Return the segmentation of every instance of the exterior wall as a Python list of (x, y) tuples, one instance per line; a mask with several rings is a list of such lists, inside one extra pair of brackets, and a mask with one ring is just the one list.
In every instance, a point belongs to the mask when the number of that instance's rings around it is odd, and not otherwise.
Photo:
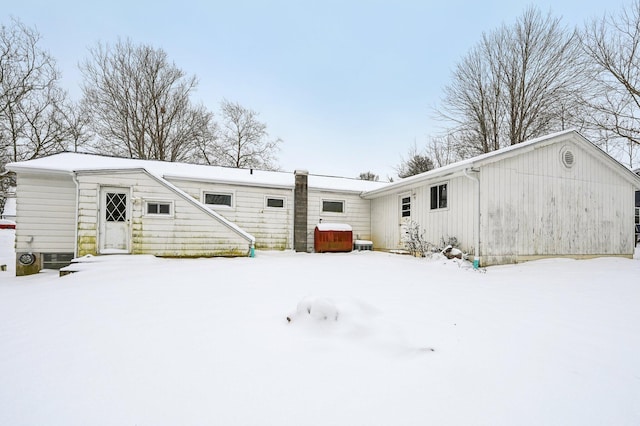
[[(482, 167), (480, 176), (482, 205), (481, 261), (484, 265), (508, 263), (541, 257), (566, 255), (578, 257), (604, 255), (633, 255), (633, 249), (633, 209), (633, 187), (614, 168), (608, 167), (600, 155), (595, 155), (578, 144), (569, 141), (550, 145)], [(563, 148), (569, 148), (574, 154), (575, 164), (569, 168), (562, 163), (561, 154)]]
[[(242, 237), (192, 203), (184, 199), (173, 190), (164, 186), (143, 172), (91, 174), (80, 174), (78, 178), (80, 189), (78, 235), (78, 251), (80, 256), (87, 254), (98, 254), (100, 245), (99, 219), (100, 191), (101, 186), (125, 187), (130, 189), (131, 209), (130, 233), (131, 237), (130, 246), (132, 254), (149, 254), (172, 257), (222, 256), (245, 255), (249, 254), (249, 243)], [(168, 201), (172, 203), (172, 214), (168, 217), (145, 215), (145, 201)]]
[[(209, 206), (215, 211), (247, 232), (253, 235), (256, 239), (255, 245), (256, 249), (269, 250), (293, 249), (293, 216), (294, 198), (292, 189), (253, 187), (238, 185), (222, 184), (181, 180), (172, 180), (172, 183), (187, 193), (195, 199), (203, 202), (203, 192), (232, 193), (232, 207), (220, 206)], [(275, 208), (267, 207), (266, 202), (267, 197), (285, 198), (285, 204), (283, 208)]]
[[(362, 198), (359, 194), (342, 192), (333, 192), (325, 191), (309, 188), (308, 194), (307, 251), (313, 251), (314, 245), (314, 233), (316, 225), (321, 221), (327, 223), (341, 223), (350, 225), (352, 228), (352, 234), (354, 239), (358, 239), (371, 240), (371, 205), (370, 201)], [(344, 213), (326, 212), (322, 212), (322, 200), (339, 201), (344, 201)]]
[(33, 174), (20, 173), (17, 177), (17, 201), (16, 208), (18, 220), (16, 228), (16, 252), (55, 253), (65, 252), (73, 254), (75, 247), (75, 225), (76, 187), (70, 175)]
[[(404, 231), (404, 225), (410, 221), (416, 222), (424, 233), (425, 240), (438, 245), (444, 240), (455, 237), (458, 241), (462, 250), (469, 253), (473, 253), (474, 245), (474, 217), (471, 213), (475, 211), (474, 181), (462, 176), (451, 176), (444, 179), (439, 179), (427, 182), (421, 182), (411, 187), (400, 188), (395, 192), (371, 200), (372, 234), (374, 249), (389, 250), (404, 249), (401, 239)], [(444, 183), (447, 184), (448, 197), (446, 209), (430, 209), (430, 187)], [(411, 196), (411, 204), (410, 217), (401, 218), (401, 198)]]

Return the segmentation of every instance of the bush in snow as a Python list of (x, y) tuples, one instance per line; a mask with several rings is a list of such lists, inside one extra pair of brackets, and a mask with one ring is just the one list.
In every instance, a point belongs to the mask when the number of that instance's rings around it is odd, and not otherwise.
[(424, 232), (416, 221), (409, 221), (405, 226), (405, 231), (402, 237), (402, 242), (405, 248), (413, 255), (423, 257), (427, 254), (434, 252), (435, 246), (424, 238)]

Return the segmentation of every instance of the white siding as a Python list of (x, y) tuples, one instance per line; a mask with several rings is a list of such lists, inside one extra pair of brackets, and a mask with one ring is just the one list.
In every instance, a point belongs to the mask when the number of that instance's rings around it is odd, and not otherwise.
[[(388, 250), (404, 248), (401, 241), (402, 225), (409, 220), (415, 221), (423, 232), (425, 240), (437, 245), (450, 238), (456, 238), (464, 251), (472, 253), (474, 245), (474, 225), (472, 212), (474, 211), (474, 182), (463, 176), (450, 176), (427, 182), (423, 182), (412, 187), (400, 189), (396, 192), (372, 200), (372, 240), (376, 249)], [(447, 183), (448, 196), (446, 209), (430, 209), (430, 188), (435, 185)], [(411, 214), (409, 218), (401, 218), (400, 198), (406, 196), (411, 196)]]
[(76, 188), (71, 176), (61, 175), (45, 175), (20, 173), (17, 178), (17, 204), (16, 251), (21, 252), (29, 251), (44, 253), (74, 253)]
[[(251, 234), (256, 238), (255, 249), (272, 250), (292, 249), (293, 245), (293, 210), (294, 204), (293, 189), (259, 187), (178, 180), (173, 180), (172, 183), (186, 192), (194, 198), (203, 202), (202, 197), (204, 192), (217, 193), (231, 193), (233, 197), (233, 206), (229, 208), (224, 206), (217, 207), (209, 206), (218, 213)], [(284, 208), (270, 208), (266, 206), (266, 197), (285, 198)]]
[[(244, 255), (248, 254), (249, 244), (247, 240), (179, 195), (173, 190), (160, 184), (154, 179), (142, 172), (95, 174), (80, 174), (78, 178), (80, 185), (79, 220), (79, 254), (97, 253), (99, 245), (99, 206), (100, 186), (109, 186), (130, 188), (132, 201), (131, 210), (131, 251), (135, 254), (152, 254), (160, 256), (187, 256)], [(174, 209), (170, 218), (146, 215), (144, 211), (145, 201), (171, 201)]]
[[(537, 257), (566, 255), (581, 256), (621, 254), (630, 256), (633, 252), (633, 235), (629, 230), (633, 225), (633, 189), (631, 184), (621, 176), (618, 170), (608, 166), (600, 155), (594, 155), (580, 145), (568, 142), (554, 144), (483, 167), (481, 172), (482, 192), (482, 217), (481, 251), (484, 264), (506, 263)], [(563, 147), (569, 147), (574, 154), (575, 164), (569, 168), (562, 163), (560, 152)]]
[[(309, 188), (308, 193), (308, 211), (307, 234), (307, 250), (312, 251), (314, 247), (314, 233), (316, 225), (321, 221), (327, 223), (341, 223), (351, 225), (354, 239), (358, 239), (371, 240), (370, 200), (361, 199), (360, 194), (322, 191)], [(322, 212), (322, 204), (323, 200), (338, 201), (344, 201), (344, 213), (330, 212)]]

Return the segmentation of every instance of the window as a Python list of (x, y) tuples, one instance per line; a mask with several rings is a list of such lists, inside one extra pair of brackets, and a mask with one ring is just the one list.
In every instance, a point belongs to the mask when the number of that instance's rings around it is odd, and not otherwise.
[(285, 203), (285, 199), (283, 198), (271, 197), (267, 197), (266, 200), (266, 207), (273, 208), (284, 208)]
[(171, 215), (171, 202), (164, 202), (150, 201), (146, 203), (146, 215)]
[(344, 213), (344, 201), (323, 200), (322, 203), (322, 212)]
[(433, 209), (440, 209), (447, 208), (447, 183), (443, 184), (437, 185), (430, 188), (430, 207), (433, 211)]
[(410, 217), (411, 215), (411, 196), (401, 197), (401, 217)]
[(232, 194), (226, 193), (204, 193), (204, 203), (208, 205), (232, 207)]

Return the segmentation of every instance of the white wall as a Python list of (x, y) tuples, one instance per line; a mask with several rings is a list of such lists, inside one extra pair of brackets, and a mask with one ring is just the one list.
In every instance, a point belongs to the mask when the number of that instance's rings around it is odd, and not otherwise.
[[(325, 223), (338, 223), (347, 224), (352, 227), (353, 235), (353, 239), (371, 240), (370, 201), (361, 198), (359, 194), (343, 192), (325, 191), (309, 188), (308, 191), (308, 211), (307, 234), (307, 250), (312, 251), (314, 247), (314, 233), (316, 225), (321, 221)], [(344, 201), (344, 212), (340, 213), (334, 212), (322, 212), (322, 206), (323, 200), (332, 201)]]
[(19, 173), (17, 177), (17, 183), (16, 192), (18, 196), (16, 206), (17, 217), (16, 236), (16, 252), (60, 253), (64, 252), (73, 253), (75, 245), (75, 219), (76, 187), (70, 175), (37, 174)]
[[(233, 202), (232, 207), (220, 206), (209, 206), (227, 219), (236, 224), (256, 238), (256, 249), (272, 250), (292, 249), (293, 245), (293, 210), (294, 204), (293, 189), (249, 186), (212, 183), (172, 179), (172, 183), (179, 187), (197, 200), (203, 201), (203, 193), (207, 192), (232, 194)], [(284, 208), (270, 208), (266, 206), (266, 197), (277, 197), (286, 199)]]
[[(96, 253), (100, 244), (99, 226), (100, 186), (129, 187), (132, 201), (131, 210), (131, 251), (135, 254), (152, 254), (162, 256), (202, 256), (225, 255), (247, 255), (249, 247), (249, 242), (190, 202), (179, 196), (172, 190), (160, 184), (154, 179), (142, 172), (129, 172), (127, 173), (95, 174), (80, 174), (78, 178), (80, 185), (79, 222), (79, 254)], [(171, 201), (173, 208), (171, 217), (150, 216), (145, 213), (145, 201)]]
[[(425, 240), (437, 245), (444, 239), (455, 237), (464, 251), (472, 253), (474, 240), (473, 215), (475, 199), (474, 195), (474, 182), (463, 176), (458, 175), (417, 184), (410, 187), (401, 188), (391, 194), (376, 198), (372, 200), (372, 235), (374, 248), (383, 250), (402, 249), (401, 235), (403, 231), (402, 225), (409, 220), (417, 222), (424, 233)], [(430, 209), (430, 187), (447, 183), (448, 197), (447, 208), (441, 209)], [(411, 196), (411, 215), (407, 218), (401, 218), (401, 198)]]
[[(633, 248), (633, 189), (631, 184), (621, 176), (619, 170), (609, 166), (603, 155), (584, 149), (584, 145), (569, 141), (549, 145), (522, 155), (506, 159), (482, 168), (481, 175), (482, 189), (482, 219), (481, 250), (485, 264), (504, 263), (542, 256), (572, 255), (576, 256), (601, 255), (632, 255)], [(571, 168), (565, 167), (561, 160), (562, 148), (568, 148), (574, 153), (575, 163)]]

